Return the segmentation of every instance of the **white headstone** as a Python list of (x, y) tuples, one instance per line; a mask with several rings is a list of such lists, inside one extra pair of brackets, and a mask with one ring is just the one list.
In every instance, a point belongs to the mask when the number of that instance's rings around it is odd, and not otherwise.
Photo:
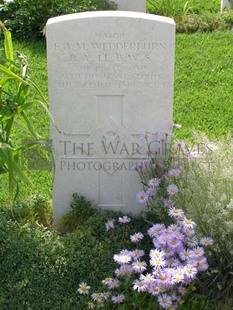
[(233, 4), (232, 1), (226, 0), (221, 0), (221, 10), (224, 10), (226, 8), (231, 8)]
[(131, 11), (142, 12), (146, 12), (146, 0), (113, 0), (117, 5), (118, 6), (117, 9), (121, 11)]
[(51, 130), (56, 166), (53, 194), (55, 222), (69, 210), (69, 205), (74, 192), (81, 193), (91, 200), (97, 207), (128, 212), (137, 213), (142, 210), (142, 206), (137, 202), (135, 196), (141, 189), (139, 178), (135, 169), (139, 158), (145, 157), (145, 153), (141, 148), (140, 136), (146, 132), (154, 133), (171, 131), (172, 125), (173, 82), (174, 66), (175, 25), (172, 19), (143, 13), (110, 11), (103, 12), (89, 12), (57, 17), (49, 20), (46, 27), (49, 89), (49, 99), (51, 111), (61, 132), (59, 133), (52, 124)]

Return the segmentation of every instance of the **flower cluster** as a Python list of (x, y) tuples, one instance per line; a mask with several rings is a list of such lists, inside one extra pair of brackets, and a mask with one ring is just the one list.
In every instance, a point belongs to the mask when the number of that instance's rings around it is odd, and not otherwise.
[(196, 223), (187, 219), (183, 213), (180, 215), (174, 215), (175, 223), (167, 227), (163, 224), (154, 224), (148, 231), (148, 235), (151, 237), (153, 245), (149, 253), (149, 259), (142, 259), (145, 255), (144, 251), (138, 249), (131, 251), (125, 249), (118, 254), (114, 255), (114, 260), (120, 265), (116, 273), (118, 277), (129, 276), (133, 274), (138, 274), (137, 278), (133, 280), (133, 289), (140, 293), (145, 292), (157, 297), (160, 306), (166, 309), (176, 309), (187, 289), (187, 287), (195, 278), (198, 272), (207, 270), (208, 264), (204, 254), (204, 248), (199, 245), (211, 245), (213, 241), (209, 238), (202, 238), (199, 243), (195, 235), (194, 227)]
[[(88, 307), (101, 307), (107, 301), (113, 303), (123, 303), (127, 297), (122, 294), (123, 290), (122, 285), (130, 285), (133, 292), (142, 294), (145, 293), (152, 295), (150, 302), (154, 303), (156, 298), (160, 306), (165, 309), (176, 309), (182, 301), (183, 296), (187, 293), (189, 284), (196, 278), (198, 272), (202, 272), (208, 270), (208, 265), (205, 253), (204, 246), (212, 245), (213, 240), (207, 237), (198, 240), (195, 230), (196, 224), (193, 220), (186, 217), (184, 211), (176, 207), (176, 201), (173, 199), (178, 195), (180, 190), (177, 185), (169, 182), (170, 177), (173, 182), (181, 176), (181, 171), (175, 167), (167, 170), (158, 163), (149, 158), (147, 162), (149, 165), (144, 172), (141, 169), (140, 174), (144, 187), (144, 191), (137, 193), (137, 202), (149, 204), (153, 202), (154, 207), (160, 206), (166, 214), (166, 219), (169, 218), (168, 224), (158, 223), (153, 225), (148, 229), (147, 234), (150, 238), (151, 242), (151, 248), (147, 253), (138, 246), (146, 236), (141, 232), (136, 232), (130, 235), (129, 240), (138, 247), (133, 250), (125, 249), (114, 255), (113, 259), (118, 266), (114, 272), (115, 276), (106, 278), (101, 282), (107, 287), (107, 292), (103, 293), (95, 293), (91, 295), (92, 301)], [(80, 283), (78, 291), (81, 294), (88, 294), (90, 287), (85, 283)], [(115, 219), (109, 219), (105, 224), (107, 231), (114, 228)], [(129, 216), (123, 216), (118, 219), (119, 224), (126, 224), (130, 222)], [(150, 138), (149, 133), (142, 138), (147, 142)], [(165, 194), (164, 198), (159, 197), (161, 193)], [(117, 294), (113, 294), (113, 290), (117, 290)]]
[[(113, 303), (123, 303), (126, 298), (123, 294), (113, 294), (109, 292), (118, 289), (121, 285), (121, 279), (125, 278), (128, 279), (133, 278), (132, 282), (132, 289), (139, 293), (148, 293), (156, 297), (160, 306), (165, 309), (176, 309), (180, 303), (187, 290), (188, 285), (194, 280), (198, 272), (208, 270), (208, 264), (204, 254), (204, 250), (203, 246), (211, 245), (213, 243), (212, 239), (205, 237), (199, 241), (195, 235), (195, 222), (186, 218), (183, 211), (172, 207), (168, 210), (170, 215), (174, 220), (174, 223), (166, 227), (165, 224), (155, 224), (149, 228), (147, 232), (152, 242), (152, 246), (147, 256), (144, 250), (140, 249), (131, 250), (125, 249), (119, 253), (114, 255), (114, 260), (119, 266), (115, 271), (116, 278), (109, 277), (104, 279), (102, 283), (107, 286), (107, 292), (101, 293), (93, 293), (91, 296), (92, 302), (89, 302), (89, 307), (102, 307), (107, 300)], [(143, 233), (139, 232), (129, 236), (131, 241), (138, 244), (144, 237)], [(88, 294), (91, 287), (84, 283), (80, 283), (78, 291), (81, 294)]]

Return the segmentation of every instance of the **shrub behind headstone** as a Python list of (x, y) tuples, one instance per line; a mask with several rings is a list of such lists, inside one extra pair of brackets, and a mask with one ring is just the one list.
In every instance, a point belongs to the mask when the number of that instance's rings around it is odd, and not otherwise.
[(114, 4), (106, 0), (92, 0), (88, 1), (82, 0), (14, 0), (4, 4), (1, 8), (0, 13), (0, 20), (5, 22), (6, 26), (12, 30), (14, 37), (26, 39), (33, 39), (35, 40), (43, 37), (43, 30), (46, 23), (49, 18), (61, 15), (86, 11), (104, 10), (111, 9), (115, 8)]

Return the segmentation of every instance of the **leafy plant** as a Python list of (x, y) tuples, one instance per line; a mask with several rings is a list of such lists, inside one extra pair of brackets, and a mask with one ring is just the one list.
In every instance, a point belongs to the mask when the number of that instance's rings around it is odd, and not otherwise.
[[(14, 56), (11, 34), (1, 22), (0, 24), (1, 30), (4, 36), (4, 45), (0, 52), (0, 130), (0, 174), (8, 173), (9, 193), (14, 199), (17, 195), (19, 190), (18, 183), (19, 179), (26, 183), (31, 183), (22, 165), (22, 152), (37, 144), (45, 143), (40, 139), (40, 135), (35, 131), (32, 123), (27, 115), (27, 111), (34, 106), (41, 106), (46, 113), (52, 118), (48, 109), (48, 103), (36, 84), (28, 77), (28, 66), (26, 57), (19, 53)], [(19, 142), (15, 136), (16, 128), (19, 128), (28, 134), (34, 141), (27, 143)], [(29, 91), (33, 88), (37, 93), (37, 97), (32, 95)]]
[(89, 201), (83, 196), (76, 193), (73, 194), (73, 199), (70, 205), (71, 209), (71, 211), (64, 215), (61, 219), (59, 223), (59, 231), (64, 234), (64, 233), (71, 232), (77, 230), (80, 225), (81, 224), (88, 221), (91, 217), (96, 216), (98, 212), (94, 209)]
[(0, 209), (1, 214), (3, 214), (8, 220), (12, 220), (22, 225), (26, 223), (33, 223), (42, 224), (47, 227), (51, 228), (53, 221), (53, 215), (52, 204), (50, 200), (46, 197), (41, 194), (33, 194), (28, 198), (22, 201), (17, 202), (12, 205), (2, 206)]
[(114, 4), (109, 2), (108, 0), (15, 0), (13, 1), (5, 2), (0, 11), (0, 19), (4, 21), (7, 26), (10, 27), (14, 35), (19, 38), (30, 39), (37, 39), (43, 37), (44, 29), (47, 20), (51, 17), (73, 13), (77, 13), (85, 11), (90, 11), (111, 9), (115, 8)]
[(191, 10), (190, 3), (189, 1), (185, 0), (158, 0), (160, 1), (154, 0), (148, 0), (149, 8), (150, 11), (155, 14), (160, 15), (172, 17), (177, 16), (185, 15)]
[(184, 170), (184, 178), (178, 180), (179, 185), (182, 190), (177, 202), (198, 224), (197, 228), (200, 234), (207, 234), (215, 241), (209, 258), (210, 264), (210, 269), (200, 280), (199, 286), (201, 290), (216, 300), (230, 300), (233, 287), (233, 253), (232, 249), (233, 237), (233, 174), (232, 163), (233, 141), (231, 136), (214, 144), (209, 142), (207, 137), (198, 135), (195, 140), (205, 146), (207, 145), (212, 148), (212, 153), (209, 159), (203, 155), (196, 160), (196, 164), (191, 168)]
[(150, 13), (171, 17), (183, 15), (187, 15), (191, 13), (194, 14), (201, 14), (205, 12), (213, 12), (217, 13), (219, 11), (220, 5), (219, 0), (205, 1), (207, 0), (152, 0), (148, 0), (147, 2), (147, 6)]

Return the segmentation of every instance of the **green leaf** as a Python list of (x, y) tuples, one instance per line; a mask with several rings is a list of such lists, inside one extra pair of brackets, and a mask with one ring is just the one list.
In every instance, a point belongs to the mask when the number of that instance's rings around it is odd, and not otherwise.
[(5, 36), (4, 43), (4, 47), (5, 53), (7, 60), (13, 61), (13, 48), (12, 43), (11, 32), (7, 30), (4, 30), (4, 38)]
[(28, 84), (27, 81), (24, 80), (16, 74), (14, 73), (9, 69), (0, 64), (0, 71), (9, 76), (23, 83)]
[(40, 104), (46, 112), (52, 122), (58, 131), (60, 132), (60, 131), (57, 126), (55, 121), (46, 104), (43, 102), (39, 100), (35, 100), (30, 102), (24, 103), (26, 104), (22, 106), (26, 108), (25, 109), (29, 107), (31, 105), (33, 105)]
[(39, 139), (40, 138), (39, 134), (35, 131), (33, 126), (32, 125), (25, 112), (26, 111), (20, 111), (22, 112), (18, 115), (21, 120), (26, 126), (35, 139)]

